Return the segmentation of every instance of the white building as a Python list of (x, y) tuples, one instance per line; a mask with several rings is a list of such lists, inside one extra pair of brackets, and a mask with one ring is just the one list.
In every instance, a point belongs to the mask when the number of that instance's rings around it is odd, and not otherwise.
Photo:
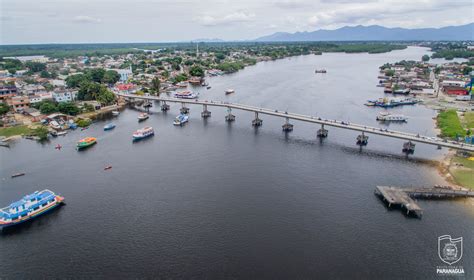
[(466, 83), (464, 81), (452, 80), (445, 80), (441, 82), (442, 86), (452, 86), (465, 87)]
[(31, 104), (33, 104), (41, 102), (42, 100), (41, 96), (37, 95), (34, 95), (29, 97), (30, 103)]
[(55, 101), (59, 103), (62, 102), (71, 102), (75, 100), (76, 98), (77, 92), (69, 91), (63, 90), (65, 91), (56, 91), (52, 93), (52, 96)]
[(133, 75), (132, 68), (130, 65), (129, 69), (110, 69), (116, 71), (120, 76), (120, 82), (125, 82)]

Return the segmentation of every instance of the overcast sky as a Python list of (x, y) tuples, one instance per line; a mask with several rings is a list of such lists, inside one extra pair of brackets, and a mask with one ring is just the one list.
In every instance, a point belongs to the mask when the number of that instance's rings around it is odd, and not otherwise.
[(0, 44), (108, 42), (160, 42), (183, 41), (201, 38), (218, 38), (226, 40), (243, 40), (252, 39), (277, 32), (313, 31), (319, 29), (333, 29), (347, 25), (381, 25), (389, 27), (399, 27), (416, 28), (466, 24), (474, 21), (473, 0), (310, 0), (199, 0), (46, 0), (0, 0)]

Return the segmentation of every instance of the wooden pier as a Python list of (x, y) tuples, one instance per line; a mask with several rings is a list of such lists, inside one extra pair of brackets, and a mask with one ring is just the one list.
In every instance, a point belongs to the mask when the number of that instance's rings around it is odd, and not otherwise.
[(395, 206), (405, 210), (407, 215), (412, 215), (421, 218), (423, 211), (421, 207), (412, 198), (437, 199), (466, 198), (474, 196), (474, 191), (470, 191), (462, 188), (440, 186), (417, 188), (401, 188), (389, 186), (377, 186), (374, 193), (379, 196), (385, 202), (386, 202), (389, 208)]

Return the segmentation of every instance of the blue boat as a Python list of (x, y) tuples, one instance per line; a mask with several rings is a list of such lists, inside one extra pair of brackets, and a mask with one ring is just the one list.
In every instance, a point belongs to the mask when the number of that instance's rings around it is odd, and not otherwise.
[(104, 131), (111, 130), (115, 128), (116, 126), (115, 124), (111, 123), (107, 124), (104, 126)]
[(188, 122), (189, 117), (188, 116), (184, 114), (181, 114), (177, 116), (174, 121), (173, 124), (177, 126), (181, 126), (185, 123)]
[(36, 191), (33, 193), (25, 196), (20, 200), (12, 203), (7, 207), (0, 209), (0, 228), (5, 228), (20, 224), (37, 217), (63, 204), (64, 202), (64, 197), (62, 197), (49, 190), (46, 189), (41, 191)]

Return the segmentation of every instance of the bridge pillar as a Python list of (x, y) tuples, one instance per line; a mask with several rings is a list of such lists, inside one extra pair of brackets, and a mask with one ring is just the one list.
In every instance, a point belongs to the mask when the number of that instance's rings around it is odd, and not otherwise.
[(207, 118), (211, 116), (211, 112), (207, 110), (207, 105), (205, 105), (207, 104), (203, 105), (203, 111), (201, 113), (201, 117), (203, 118)]
[(171, 109), (170, 108), (170, 107), (167, 103), (166, 105), (166, 101), (163, 101), (163, 104), (161, 106), (161, 111), (165, 112)]
[(363, 146), (367, 145), (368, 141), (368, 136), (365, 136), (364, 132), (361, 132), (363, 133), (356, 138), (357, 142), (356, 142), (358, 146)]
[(321, 125), (321, 130), (320, 128), (317, 132), (317, 137), (322, 138), (326, 138), (328, 135), (328, 129), (327, 131), (324, 127), (324, 124)]
[(403, 147), (402, 152), (403, 152), (408, 155), (409, 154), (413, 154), (415, 149), (415, 143), (413, 143), (410, 141), (403, 143)]
[(232, 110), (229, 106), (227, 109), (228, 114), (225, 116), (225, 120), (228, 122), (232, 122), (235, 121), (235, 114), (234, 116), (231, 112)]
[(185, 103), (182, 103), (182, 108), (181, 106), (180, 113), (183, 114), (188, 114), (189, 112), (189, 108), (187, 107), (185, 107)]
[(252, 126), (257, 127), (261, 126), (263, 123), (263, 121), (262, 120), (258, 118), (258, 112), (255, 112), (255, 118), (252, 122)]
[(293, 124), (290, 124), (289, 122), (289, 118), (287, 117), (284, 124), (282, 126), (282, 130), (285, 132), (291, 132), (293, 129)]

